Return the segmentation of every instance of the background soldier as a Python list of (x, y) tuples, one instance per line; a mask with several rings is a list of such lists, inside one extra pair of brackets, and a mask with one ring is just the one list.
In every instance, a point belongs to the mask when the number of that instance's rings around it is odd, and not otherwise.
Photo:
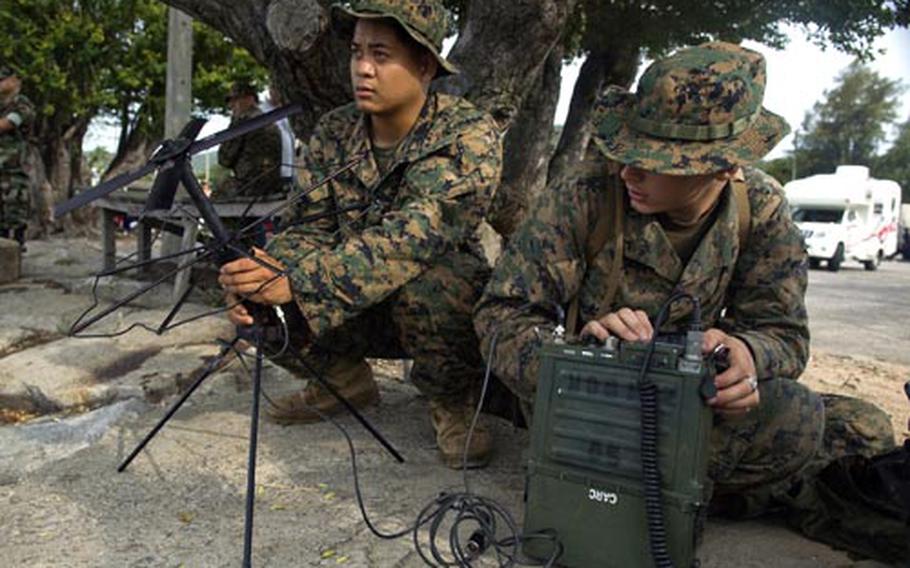
[[(213, 196), (216, 200), (225, 201), (241, 197), (252, 197), (280, 193), (281, 184), (279, 167), (281, 163), (282, 149), (281, 134), (277, 126), (273, 124), (221, 144), (218, 153), (218, 161), (221, 166), (232, 170), (233, 176), (222, 182), (215, 189)], [(248, 82), (237, 81), (226, 98), (226, 103), (232, 112), (231, 127), (242, 121), (254, 118), (263, 113), (258, 106), (258, 97), (255, 87)]]
[(26, 150), (26, 139), (28, 128), (34, 117), (33, 107), (26, 97), (20, 93), (21, 81), (11, 68), (0, 65), (0, 237), (16, 239), (25, 250), (26, 230), (30, 214), (29, 205), (30, 190), (28, 177), (23, 168), (23, 162)]
[[(293, 301), (303, 320), (293, 331), (311, 344), (306, 355), (353, 404), (362, 407), (376, 402), (380, 396), (365, 356), (414, 359), (411, 379), (430, 399), (431, 417), (441, 455), (448, 466), (460, 467), (477, 388), (482, 377), (482, 363), (470, 317), (489, 272), (475, 234), (500, 178), (501, 142), (493, 119), (461, 98), (428, 92), (433, 77), (458, 71), (439, 54), (447, 23), (445, 11), (437, 0), (366, 0), (332, 10), (335, 23), (352, 30), (350, 71), (355, 102), (323, 116), (303, 152), (300, 185), (305, 188), (358, 156), (367, 156), (355, 168), (312, 195), (260, 257), (289, 270), (289, 276), (258, 290), (274, 273), (247, 259), (225, 265), (220, 280), (230, 294), (251, 294), (254, 301), (274, 305)], [(311, 422), (319, 419), (312, 406), (330, 414), (341, 409), (322, 388), (315, 383), (285, 399), (271, 413), (279, 422)], [(469, 467), (485, 464), (491, 449), (490, 433), (482, 426), (475, 431), (466, 455)], [(308, 215), (341, 210), (360, 205), (357, 211), (337, 212), (309, 226), (294, 223)], [(235, 324), (252, 323), (242, 306), (230, 313)]]
[[(820, 523), (813, 474), (833, 458), (851, 453), (870, 455), (894, 446), (889, 417), (871, 404), (842, 397), (823, 398), (795, 381), (807, 364), (809, 335), (804, 297), (807, 284), (807, 260), (801, 235), (791, 220), (782, 189), (774, 179), (748, 165), (759, 161), (788, 131), (785, 121), (762, 107), (766, 68), (760, 54), (735, 45), (717, 42), (683, 50), (647, 68), (634, 94), (612, 87), (600, 103), (596, 137), (601, 163), (574, 185), (545, 191), (501, 258), (475, 314), (476, 329), (499, 377), (526, 403), (535, 395), (541, 329), (556, 326), (551, 306), (577, 304), (583, 333), (604, 341), (610, 334), (628, 341), (648, 341), (656, 333), (685, 332), (693, 311), (690, 303), (676, 303), (665, 326), (655, 331), (650, 324), (673, 291), (685, 291), (700, 300), (705, 353), (722, 344), (729, 349), (730, 368), (716, 376), (717, 395), (707, 402), (715, 411), (709, 478), (714, 482), (712, 506), (716, 512), (739, 516), (757, 515), (783, 503), (790, 506), (796, 522), (811, 536), (828, 540), (831, 524)], [(906, 536), (892, 525), (878, 549), (906, 547)], [(857, 550), (863, 538), (838, 542)], [(578, 331), (570, 316), (569, 332)], [(495, 351), (489, 351), (498, 332)]]

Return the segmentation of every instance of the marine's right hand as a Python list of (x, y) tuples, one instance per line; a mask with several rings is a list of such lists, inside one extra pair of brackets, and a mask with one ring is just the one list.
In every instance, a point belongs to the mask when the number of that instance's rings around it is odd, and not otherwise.
[(654, 333), (653, 327), (647, 314), (643, 311), (625, 307), (610, 313), (598, 319), (589, 321), (582, 329), (581, 336), (593, 336), (604, 342), (609, 336), (613, 335), (627, 341), (650, 341)]

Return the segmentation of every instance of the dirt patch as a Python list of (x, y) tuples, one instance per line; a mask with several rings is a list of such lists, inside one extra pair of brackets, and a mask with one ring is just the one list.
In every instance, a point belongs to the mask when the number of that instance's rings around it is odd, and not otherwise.
[(93, 373), (97, 383), (102, 383), (119, 378), (133, 371), (138, 369), (149, 359), (157, 355), (162, 351), (162, 347), (150, 347), (141, 350), (126, 354), (118, 359), (99, 369)]
[(831, 393), (856, 397), (876, 404), (890, 415), (898, 443), (909, 437), (908, 424), (910, 417), (910, 404), (903, 390), (904, 383), (910, 379), (910, 366), (887, 362), (866, 358), (836, 355), (817, 351), (813, 355), (801, 381), (818, 392)]
[(38, 414), (22, 410), (15, 410), (4, 408), (2, 408), (2, 403), (0, 403), (0, 424), (15, 424), (25, 422), (38, 416)]

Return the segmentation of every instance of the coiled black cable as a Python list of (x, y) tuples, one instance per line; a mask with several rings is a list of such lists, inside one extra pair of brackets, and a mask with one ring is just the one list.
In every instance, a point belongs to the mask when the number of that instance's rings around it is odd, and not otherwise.
[(668, 552), (667, 535), (661, 493), (662, 482), (658, 459), (658, 441), (659, 435), (658, 412), (658, 389), (656, 384), (648, 378), (647, 374), (656, 345), (657, 332), (666, 320), (670, 307), (679, 300), (688, 299), (693, 303), (692, 321), (690, 325), (692, 330), (701, 330), (701, 313), (699, 300), (690, 294), (676, 291), (661, 307), (654, 324), (654, 335), (651, 340), (639, 373), (638, 382), (640, 405), (640, 416), (641, 438), (640, 443), (644, 497), (651, 555), (656, 568), (673, 568), (674, 564)]

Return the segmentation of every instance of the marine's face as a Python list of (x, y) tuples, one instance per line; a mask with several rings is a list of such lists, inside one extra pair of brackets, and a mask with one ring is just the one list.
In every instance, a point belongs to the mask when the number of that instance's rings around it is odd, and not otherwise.
[(238, 115), (247, 111), (256, 104), (256, 98), (251, 95), (241, 95), (229, 99), (228, 106), (233, 115)]
[(404, 108), (408, 108), (423, 101), (430, 81), (435, 73), (435, 65), (419, 49), (401, 39), (393, 24), (385, 21), (361, 19), (357, 21), (351, 45), (350, 71), (355, 100), (358, 109), (367, 113), (379, 115), (392, 115)]
[(18, 93), (21, 86), (21, 81), (15, 74), (0, 80), (0, 96), (4, 96), (4, 97)]
[(688, 210), (709, 198), (716, 198), (716, 194), (711, 190), (719, 180), (718, 174), (680, 176), (660, 174), (627, 165), (622, 168), (620, 175), (625, 184), (632, 208), (643, 214), (652, 214), (671, 213)]

